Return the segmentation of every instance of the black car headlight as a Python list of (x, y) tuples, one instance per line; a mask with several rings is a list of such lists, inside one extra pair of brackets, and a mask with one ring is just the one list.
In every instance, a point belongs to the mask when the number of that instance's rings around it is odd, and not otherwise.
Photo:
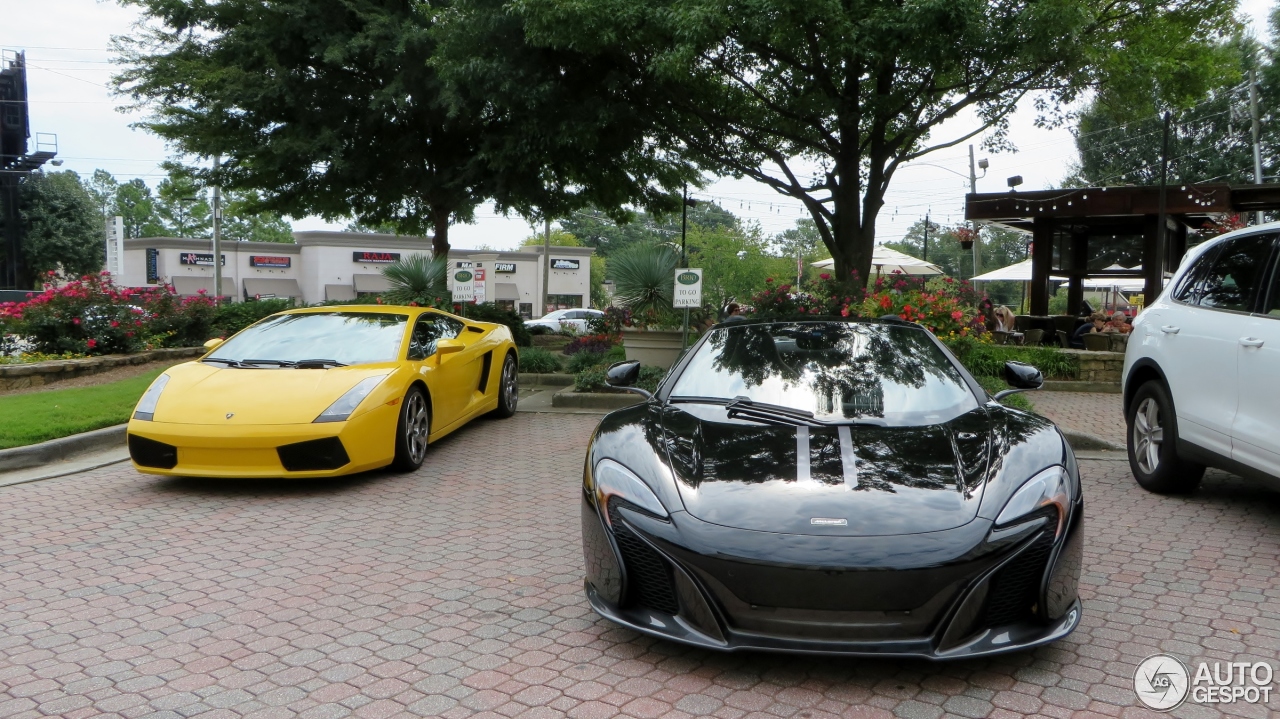
[(1070, 477), (1065, 467), (1053, 466), (1040, 472), (1027, 481), (1014, 493), (996, 519), (996, 526), (1001, 527), (1009, 525), (1044, 507), (1053, 506), (1057, 508), (1057, 524), (1055, 534), (1055, 539), (1060, 535), (1064, 527), (1070, 502)]
[(159, 399), (170, 378), (168, 374), (161, 374), (152, 383), (139, 401), (132, 416), (133, 419), (149, 421), (153, 420), (155, 410)]
[(386, 376), (385, 374), (368, 377), (360, 381), (326, 409), (312, 422), (314, 423), (339, 422), (347, 420), (360, 404)]
[(596, 465), (593, 474), (594, 495), (602, 517), (612, 527), (607, 508), (609, 497), (618, 497), (660, 518), (669, 518), (668, 513), (652, 490), (635, 474), (614, 460), (603, 459)]

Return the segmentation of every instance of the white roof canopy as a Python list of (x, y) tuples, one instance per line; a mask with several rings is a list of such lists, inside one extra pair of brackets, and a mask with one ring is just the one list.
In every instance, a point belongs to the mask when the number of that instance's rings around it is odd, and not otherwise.
[[(877, 246), (873, 249), (872, 260), (872, 272), (876, 274), (892, 274), (896, 272), (908, 275), (939, 275), (944, 273), (939, 266), (890, 248), (882, 246)], [(812, 266), (822, 268), (834, 268), (834, 259), (827, 259), (812, 263)]]

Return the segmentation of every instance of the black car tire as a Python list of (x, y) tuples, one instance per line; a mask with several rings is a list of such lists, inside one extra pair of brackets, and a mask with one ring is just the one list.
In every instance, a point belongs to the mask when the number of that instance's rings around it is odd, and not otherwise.
[(1205, 471), (1205, 466), (1179, 457), (1177, 451), (1177, 422), (1169, 392), (1162, 382), (1151, 380), (1140, 386), (1130, 403), (1126, 419), (1128, 457), (1131, 469), (1138, 484), (1148, 491), (1164, 494), (1190, 493), (1197, 488)]
[(515, 353), (508, 353), (504, 361), (497, 391), (498, 399), (498, 407), (489, 414), (497, 418), (509, 418), (515, 414), (517, 408), (519, 387), (518, 382), (518, 369)]
[(431, 424), (431, 415), (430, 402), (420, 387), (414, 386), (409, 389), (401, 403), (395, 439), (395, 455), (392, 465), (393, 469), (404, 472), (416, 471), (426, 459), (428, 436)]

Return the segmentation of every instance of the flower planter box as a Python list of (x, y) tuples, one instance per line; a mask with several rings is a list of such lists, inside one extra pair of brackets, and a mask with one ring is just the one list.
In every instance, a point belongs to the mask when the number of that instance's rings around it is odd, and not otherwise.
[(106, 355), (81, 359), (55, 360), (25, 364), (0, 365), (0, 390), (19, 389), (50, 384), (77, 377), (94, 374), (123, 366), (143, 364), (156, 361), (191, 358), (203, 355), (207, 351), (199, 347), (189, 348), (173, 348), (153, 350), (130, 355)]
[(683, 351), (681, 330), (629, 330), (623, 329), (622, 338), (627, 360), (637, 360), (643, 365), (656, 366), (667, 370), (675, 363)]

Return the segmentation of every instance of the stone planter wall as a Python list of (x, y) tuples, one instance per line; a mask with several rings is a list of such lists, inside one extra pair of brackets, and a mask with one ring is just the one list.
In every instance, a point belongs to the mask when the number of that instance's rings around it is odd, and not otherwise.
[(26, 364), (0, 365), (0, 390), (19, 389), (50, 384), (77, 377), (94, 374), (123, 366), (144, 364), (156, 361), (183, 359), (202, 355), (207, 351), (199, 347), (187, 348), (174, 348), (154, 350), (128, 355), (107, 355), (80, 359), (58, 360)]
[(1119, 384), (1121, 380), (1125, 353), (1091, 351), (1075, 349), (1066, 349), (1062, 352), (1076, 356), (1079, 366), (1078, 376), (1074, 380), (1085, 382), (1112, 383)]
[[(643, 365), (649, 365), (669, 369), (679, 357), (682, 351), (682, 331), (651, 330), (647, 331), (637, 330), (623, 330), (622, 337), (627, 360), (638, 360)], [(698, 336), (692, 330), (689, 335), (691, 342)]]

